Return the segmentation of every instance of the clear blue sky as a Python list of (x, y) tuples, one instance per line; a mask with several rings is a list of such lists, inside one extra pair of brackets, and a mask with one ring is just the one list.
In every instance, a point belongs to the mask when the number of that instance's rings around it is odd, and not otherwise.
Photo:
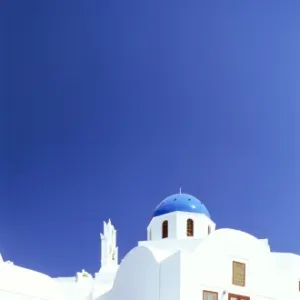
[(83, 267), (91, 272), (98, 271), (100, 261), (99, 234), (102, 230), (102, 222), (110, 217), (118, 230), (121, 257), (146, 235), (146, 228), (155, 207), (163, 198), (178, 191), (181, 184), (184, 192), (192, 193), (204, 202), (217, 226), (241, 229), (262, 238), (268, 237), (274, 251), (300, 252), (299, 230), (300, 223), (300, 1), (155, 1), (125, 0), (57, 1), (7, 1), (1, 1), (1, 81), (1, 130), (0, 237), (0, 250), (4, 258), (53, 276), (72, 276)]

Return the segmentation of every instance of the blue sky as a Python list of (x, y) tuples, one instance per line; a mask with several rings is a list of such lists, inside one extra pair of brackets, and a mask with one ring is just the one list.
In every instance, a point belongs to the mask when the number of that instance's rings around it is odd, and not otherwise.
[(0, 250), (4, 257), (18, 264), (55, 276), (72, 276), (83, 267), (91, 272), (98, 271), (100, 262), (99, 236), (103, 221), (111, 218), (117, 229), (121, 257), (146, 235), (146, 228), (155, 207), (165, 197), (182, 189), (196, 196), (204, 202), (217, 226), (241, 229), (262, 238), (268, 237), (273, 250), (299, 253), (300, 203), (300, 102), (300, 2), (222, 1), (139, 1), (135, 0), (119, 1), (110, 0), (84, 1), (12, 1), (1, 3), (2, 50), (1, 61), (1, 106), (2, 145), (0, 154), (1, 172), (0, 195)]

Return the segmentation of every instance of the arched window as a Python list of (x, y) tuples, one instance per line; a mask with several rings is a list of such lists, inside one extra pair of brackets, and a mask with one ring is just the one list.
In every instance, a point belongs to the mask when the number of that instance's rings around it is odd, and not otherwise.
[(167, 238), (168, 236), (168, 222), (166, 219), (162, 224), (162, 238)]
[(212, 227), (208, 226), (208, 236), (211, 232), (211, 228)]
[(187, 222), (187, 236), (194, 236), (194, 223), (192, 219), (188, 219)]

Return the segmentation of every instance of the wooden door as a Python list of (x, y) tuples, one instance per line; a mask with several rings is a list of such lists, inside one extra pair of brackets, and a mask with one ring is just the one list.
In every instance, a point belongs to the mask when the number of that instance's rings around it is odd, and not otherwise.
[(240, 295), (230, 294), (228, 296), (228, 300), (250, 300), (250, 297)]

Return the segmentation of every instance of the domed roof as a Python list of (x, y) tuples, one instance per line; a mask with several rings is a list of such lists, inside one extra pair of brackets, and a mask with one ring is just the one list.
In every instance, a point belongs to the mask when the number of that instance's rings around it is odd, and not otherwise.
[(156, 208), (153, 214), (153, 218), (154, 217), (177, 211), (203, 214), (210, 218), (210, 215), (207, 209), (204, 204), (202, 204), (200, 200), (193, 196), (188, 194), (178, 193), (180, 194), (176, 194), (169, 196), (162, 201)]

